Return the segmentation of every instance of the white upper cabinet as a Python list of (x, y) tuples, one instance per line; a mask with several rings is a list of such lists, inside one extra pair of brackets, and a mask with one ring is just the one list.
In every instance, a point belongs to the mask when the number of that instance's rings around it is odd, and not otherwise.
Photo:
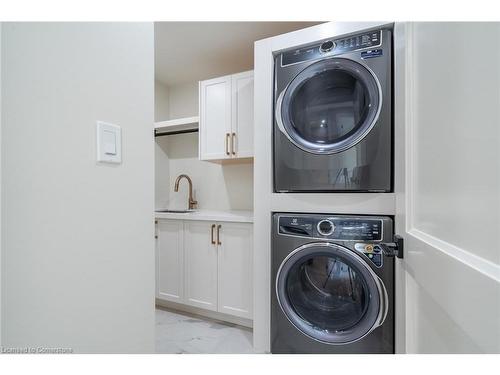
[(253, 104), (254, 100), (254, 80), (253, 71), (250, 71), (232, 75), (232, 125), (233, 157), (244, 158), (253, 157), (253, 131), (254, 127), (253, 114), (254, 108)]
[(199, 154), (200, 160), (221, 160), (253, 157), (253, 71), (240, 73), (199, 82), (200, 96)]
[(199, 137), (199, 152), (201, 160), (214, 160), (223, 159), (231, 157), (230, 152), (231, 116), (231, 75), (217, 78), (200, 82), (199, 89), (200, 116)]

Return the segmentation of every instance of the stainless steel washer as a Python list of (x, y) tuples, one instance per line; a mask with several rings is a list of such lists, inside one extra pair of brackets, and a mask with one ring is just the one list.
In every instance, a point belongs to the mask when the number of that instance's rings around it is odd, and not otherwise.
[(393, 226), (391, 218), (383, 216), (360, 216), (275, 213), (273, 217), (272, 240), (272, 279), (271, 352), (276, 353), (394, 353), (394, 258), (384, 254), (382, 246), (393, 239)]

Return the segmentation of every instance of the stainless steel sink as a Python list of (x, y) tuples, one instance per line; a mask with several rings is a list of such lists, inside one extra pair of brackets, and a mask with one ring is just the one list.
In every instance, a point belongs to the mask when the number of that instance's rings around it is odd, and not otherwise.
[(188, 209), (183, 209), (185, 210), (177, 209), (179, 210), (173, 209), (158, 209), (154, 211), (158, 213), (190, 213), (195, 211), (196, 210)]

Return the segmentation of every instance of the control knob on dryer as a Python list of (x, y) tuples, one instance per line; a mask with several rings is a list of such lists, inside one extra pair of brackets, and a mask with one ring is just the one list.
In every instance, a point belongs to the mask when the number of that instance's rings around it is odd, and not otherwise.
[(320, 47), (320, 51), (324, 53), (324, 52), (328, 52), (332, 50), (335, 46), (335, 43), (332, 41), (327, 41), (323, 43), (322, 43)]

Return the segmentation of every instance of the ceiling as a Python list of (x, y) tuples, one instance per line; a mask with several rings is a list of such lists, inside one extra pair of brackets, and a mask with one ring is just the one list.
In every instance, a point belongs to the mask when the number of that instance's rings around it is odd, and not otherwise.
[(156, 22), (155, 27), (155, 79), (169, 86), (206, 79), (253, 69), (253, 45), (255, 41), (269, 37), (304, 28), (320, 23), (321, 22)]

